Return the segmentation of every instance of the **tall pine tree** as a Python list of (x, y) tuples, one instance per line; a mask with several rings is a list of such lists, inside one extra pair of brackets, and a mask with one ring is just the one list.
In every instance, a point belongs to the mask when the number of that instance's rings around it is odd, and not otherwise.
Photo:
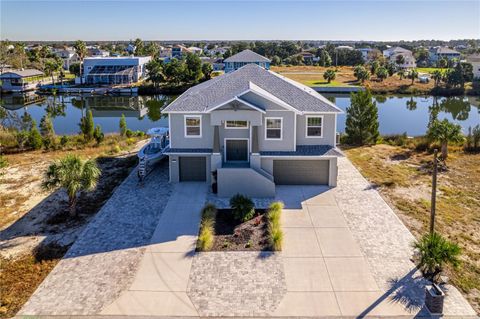
[(371, 92), (368, 90), (351, 94), (351, 105), (347, 109), (346, 127), (345, 132), (347, 136), (345, 141), (349, 144), (361, 145), (368, 144), (375, 144), (379, 137), (378, 109), (376, 104), (373, 100)]

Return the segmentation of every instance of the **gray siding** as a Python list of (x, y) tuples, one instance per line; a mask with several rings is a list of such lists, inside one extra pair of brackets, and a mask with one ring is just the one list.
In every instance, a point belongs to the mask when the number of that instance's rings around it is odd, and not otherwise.
[(249, 92), (241, 96), (241, 100), (242, 99), (265, 110), (286, 110), (284, 107), (272, 102), (271, 101), (260, 96), (252, 92)]
[[(306, 115), (297, 115), (297, 130), (296, 135), (297, 141), (297, 145), (330, 145), (334, 146), (335, 142), (336, 130), (335, 132), (336, 124), (336, 118), (335, 114), (317, 114), (319, 115), (323, 115), (323, 126), (322, 130), (323, 136), (322, 138), (306, 138)], [(313, 115), (318, 115), (316, 114), (310, 114)]]
[[(286, 151), (295, 150), (295, 136), (294, 132), (295, 122), (295, 114), (291, 111), (267, 111), (263, 118), (262, 124), (259, 128), (259, 147), (261, 151)], [(265, 117), (279, 117), (283, 118), (282, 125), (282, 140), (265, 140)]]
[(170, 118), (170, 131), (171, 141), (170, 143), (172, 148), (213, 148), (213, 127), (210, 123), (210, 114), (201, 114), (202, 136), (201, 138), (193, 137), (195, 138), (185, 138), (184, 135), (185, 130), (184, 115), (201, 115), (199, 114), (169, 114)]

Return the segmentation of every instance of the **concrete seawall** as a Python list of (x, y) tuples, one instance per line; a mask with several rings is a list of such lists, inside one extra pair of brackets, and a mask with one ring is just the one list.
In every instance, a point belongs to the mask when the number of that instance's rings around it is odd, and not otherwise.
[(312, 87), (314, 90), (320, 93), (346, 93), (364, 91), (365, 89), (364, 87), (356, 86), (351, 86), (353, 87), (348, 86), (336, 87), (321, 87), (315, 86), (317, 87)]

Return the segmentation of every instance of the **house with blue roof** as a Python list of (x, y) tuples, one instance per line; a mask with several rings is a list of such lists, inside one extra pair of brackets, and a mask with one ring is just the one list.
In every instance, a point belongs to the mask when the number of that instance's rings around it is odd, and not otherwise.
[(271, 60), (248, 49), (236, 54), (230, 57), (225, 59), (224, 62), (225, 68), (224, 66), (225, 74), (236, 70), (248, 64), (255, 64), (269, 71)]
[(192, 87), (165, 108), (164, 112), (169, 115), (170, 139), (170, 148), (165, 152), (169, 155), (170, 182), (202, 181), (212, 184), (212, 189), (221, 197), (229, 197), (238, 193), (252, 197), (274, 197), (276, 185), (320, 185), (337, 186), (337, 158), (342, 155), (336, 147), (336, 131), (337, 115), (343, 113), (336, 105), (312, 89), (253, 63), (249, 63), (238, 69)]

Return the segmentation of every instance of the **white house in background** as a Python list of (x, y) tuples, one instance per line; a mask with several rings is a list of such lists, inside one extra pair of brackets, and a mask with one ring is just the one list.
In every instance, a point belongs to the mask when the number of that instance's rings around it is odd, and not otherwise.
[(77, 63), (79, 63), (79, 59), (77, 54), (76, 54), (75, 50), (71, 49), (66, 49), (55, 52), (55, 54), (58, 56), (63, 60), (63, 69), (68, 70), (72, 64)]
[(402, 56), (404, 57), (404, 63), (398, 66), (405, 69), (410, 68), (415, 68), (416, 66), (416, 61), (411, 50), (405, 49), (401, 47), (393, 47), (387, 49), (383, 51), (383, 55), (391, 62), (396, 64), (397, 57), (401, 55)]
[(473, 70), (473, 75), (474, 79), (476, 79), (480, 80), (480, 54), (474, 54), (476, 55), (471, 55), (466, 58), (468, 59), (466, 59), (468, 63), (472, 64)]
[(105, 50), (100, 49), (96, 47), (88, 49), (88, 56), (95, 57), (108, 57), (110, 56), (110, 52)]
[(159, 57), (162, 58), (171, 58), (172, 56), (172, 47), (166, 47), (160, 46), (159, 49)]
[(198, 47), (197, 47), (192, 46), (187, 48), (188, 51), (197, 55), (199, 55), (203, 53), (203, 49)]
[(222, 55), (222, 56), (231, 48), (227, 47), (216, 47), (207, 51), (208, 54), (214, 56), (218, 55)]
[(269, 71), (271, 60), (248, 49), (236, 54), (224, 60), (224, 67), (225, 73), (231, 72), (236, 70), (248, 64), (255, 64)]
[(44, 74), (40, 71), (35, 69), (31, 69), (15, 70), (10, 69), (0, 75), (1, 87), (1, 92), (23, 92), (33, 90), (35, 90), (42, 80)]
[(84, 59), (83, 66), (82, 83), (91, 84), (113, 85), (118, 84), (131, 84), (139, 81), (145, 78), (147, 74), (146, 65), (151, 59), (151, 57), (90, 57)]
[(454, 59), (460, 61), (461, 53), (455, 50), (451, 49), (447, 47), (434, 47), (429, 49), (429, 59), (432, 64), (436, 64), (437, 62), (443, 58), (448, 59), (446, 60), (450, 61)]

